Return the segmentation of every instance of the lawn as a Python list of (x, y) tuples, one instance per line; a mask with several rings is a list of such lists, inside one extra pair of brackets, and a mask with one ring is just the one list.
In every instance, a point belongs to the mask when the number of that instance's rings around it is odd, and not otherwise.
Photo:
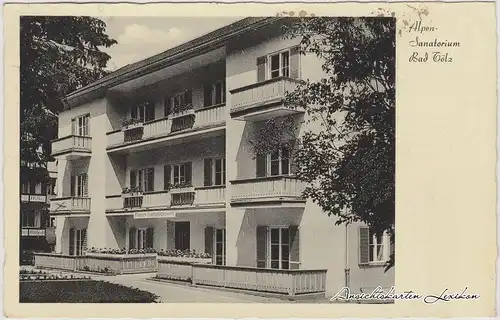
[(32, 281), (20, 282), (20, 302), (43, 303), (149, 303), (156, 302), (157, 296), (153, 293), (102, 281), (88, 280), (80, 281)]

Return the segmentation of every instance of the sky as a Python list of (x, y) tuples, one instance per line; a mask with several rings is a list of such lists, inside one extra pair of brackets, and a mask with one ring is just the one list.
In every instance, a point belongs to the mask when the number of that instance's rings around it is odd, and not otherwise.
[(236, 17), (211, 17), (207, 18), (193, 17), (98, 17), (107, 24), (107, 28), (106, 33), (112, 38), (118, 41), (118, 43), (109, 48), (105, 48), (102, 50), (106, 52), (112, 57), (108, 62), (107, 70), (113, 71), (128, 64), (136, 62), (154, 55), (205, 34), (243, 18)]

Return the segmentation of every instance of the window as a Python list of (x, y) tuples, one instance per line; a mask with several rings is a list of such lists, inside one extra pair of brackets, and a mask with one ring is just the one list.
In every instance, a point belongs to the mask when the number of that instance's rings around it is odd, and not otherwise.
[(189, 162), (185, 163), (174, 165), (172, 167), (173, 174), (172, 175), (173, 178), (172, 183), (174, 184), (187, 183), (191, 183), (192, 179), (191, 172), (191, 163)]
[(290, 52), (291, 51), (287, 50), (276, 54), (270, 55), (269, 60), (270, 60), (269, 73), (269, 79), (280, 77), (290, 77)]
[(204, 106), (208, 106), (221, 104), (225, 102), (225, 82), (223, 81), (218, 81), (218, 82), (211, 84), (206, 85), (204, 88)]
[(188, 221), (184, 222), (175, 222), (174, 231), (175, 229), (175, 249), (180, 250), (189, 250), (190, 248), (190, 223), (191, 222)]
[(80, 174), (74, 175), (71, 176), (71, 196), (76, 197), (87, 197), (88, 195), (88, 182), (87, 175), (85, 172), (84, 174)]
[(130, 173), (130, 187), (138, 187), (141, 191), (146, 192), (150, 192), (154, 191), (154, 168), (143, 168), (145, 169), (131, 170)]
[(89, 124), (90, 114), (86, 114), (72, 119), (72, 133), (73, 135), (82, 136), (89, 136)]
[(204, 159), (204, 186), (212, 186), (212, 185), (216, 186), (225, 185), (226, 177), (226, 165), (225, 158), (217, 158), (213, 159)]
[(87, 247), (87, 230), (85, 229), (77, 229), (71, 228), (69, 231), (69, 254), (72, 255), (81, 256), (86, 251)]
[(55, 217), (51, 217), (49, 221), (49, 227), (54, 227), (55, 229), (56, 225), (56, 221)]
[(40, 214), (34, 209), (28, 209), (30, 210), (22, 211), (21, 219), (21, 223), (22, 227), (31, 227), (35, 228), (36, 227), (40, 227)]
[(145, 122), (149, 121), (154, 120), (154, 104), (149, 102), (142, 104), (138, 105), (131, 108), (131, 118), (137, 120), (141, 122)]
[(256, 160), (257, 177), (274, 176), (283, 175), (287, 175), (291, 173), (290, 160), (290, 148), (284, 146), (274, 152), (267, 154), (261, 154), (257, 155)]
[(377, 235), (373, 232), (367, 227), (359, 227), (359, 243), (360, 247), (359, 254), (359, 260), (360, 264), (372, 264), (385, 263), (389, 258), (389, 238), (387, 234)]
[(214, 248), (213, 252), (215, 252), (215, 264), (218, 265), (225, 265), (226, 263), (225, 241), (226, 237), (225, 229), (215, 229), (214, 236)]
[(30, 192), (30, 185), (27, 181), (26, 183), (22, 183), (21, 188), (21, 193), (25, 194), (29, 194)]
[(290, 236), (288, 227), (270, 227), (269, 230), (269, 253), (270, 251), (269, 261), (268, 265), (269, 265), (271, 269), (290, 269)]
[(129, 230), (129, 249), (137, 249), (139, 250), (149, 248), (153, 248), (154, 232), (154, 228), (139, 228), (131, 227)]

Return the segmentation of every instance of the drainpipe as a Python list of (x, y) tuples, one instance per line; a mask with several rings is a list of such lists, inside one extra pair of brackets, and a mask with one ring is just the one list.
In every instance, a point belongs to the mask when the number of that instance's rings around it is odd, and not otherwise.
[(349, 288), (350, 284), (350, 277), (349, 258), (349, 249), (348, 245), (349, 231), (349, 223), (346, 224), (345, 248), (345, 287)]

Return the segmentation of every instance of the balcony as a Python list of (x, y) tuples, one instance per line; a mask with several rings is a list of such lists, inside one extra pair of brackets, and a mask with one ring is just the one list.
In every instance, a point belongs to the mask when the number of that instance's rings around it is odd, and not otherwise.
[(43, 194), (21, 194), (21, 198), (20, 198), (22, 203), (48, 203), (48, 199), (47, 195)]
[(21, 231), (21, 236), (24, 237), (45, 237), (46, 235), (46, 230), (42, 228), (22, 228)]
[(303, 112), (302, 110), (289, 108), (284, 105), (284, 100), (286, 93), (294, 91), (301, 81), (295, 79), (283, 77), (279, 77), (231, 90), (231, 105), (230, 114), (232, 119), (247, 121), (260, 121), (271, 118), (286, 116)]
[(148, 148), (154, 145), (169, 145), (186, 142), (197, 139), (200, 134), (204, 137), (219, 135), (223, 132), (225, 121), (225, 104), (221, 104), (197, 109), (187, 109), (170, 116), (142, 123), (140, 126), (112, 131), (107, 133), (107, 148), (108, 152), (114, 152), (132, 148), (140, 150), (142, 148)]
[(51, 199), (50, 204), (50, 214), (53, 215), (63, 214), (76, 215), (81, 214), (86, 215), (90, 214), (90, 209), (91, 199), (87, 197), (63, 197), (59, 198), (55, 198)]
[[(144, 211), (159, 209), (174, 209), (178, 212), (180, 208), (189, 211), (199, 209), (210, 209), (221, 208), (225, 206), (225, 186), (216, 186), (214, 187), (194, 187), (178, 189), (172, 189), (169, 191), (163, 191), (147, 192), (143, 194), (127, 195), (118, 195), (106, 196), (106, 212), (109, 214), (119, 214), (125, 212), (129, 212), (135, 214)], [(153, 213), (149, 216), (162, 217), (170, 217), (176, 213), (163, 212), (164, 215)], [(150, 217), (140, 214), (137, 216), (146, 217)]]
[(64, 157), (69, 160), (75, 159), (83, 157), (89, 157), (91, 154), (91, 137), (85, 136), (70, 135), (65, 137), (53, 140), (52, 143), (52, 156), (57, 157), (59, 156)]
[(302, 195), (306, 185), (305, 183), (292, 176), (273, 176), (267, 177), (231, 181), (232, 186), (231, 205), (236, 206), (256, 205), (260, 206), (271, 205), (282, 205), (303, 207), (306, 200)]

